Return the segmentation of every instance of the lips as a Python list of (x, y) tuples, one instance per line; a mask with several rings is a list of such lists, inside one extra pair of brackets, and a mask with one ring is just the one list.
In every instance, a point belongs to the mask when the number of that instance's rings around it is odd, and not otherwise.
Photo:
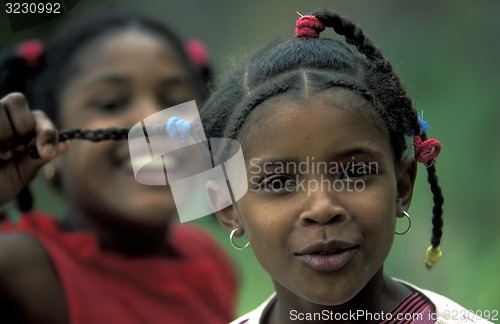
[(328, 241), (321, 241), (315, 242), (306, 246), (295, 253), (298, 259), (311, 269), (318, 271), (334, 271), (343, 267), (348, 264), (357, 252), (359, 245), (353, 242), (337, 240), (330, 240)]
[(166, 156), (165, 155), (163, 159), (159, 158), (152, 160), (150, 155), (139, 156), (131, 157), (125, 161), (123, 165), (127, 170), (132, 171), (132, 160), (135, 165), (143, 166), (140, 170), (155, 172), (159, 171), (160, 172), (164, 172), (164, 166), (167, 170), (172, 169), (178, 166), (178, 161), (172, 158)]

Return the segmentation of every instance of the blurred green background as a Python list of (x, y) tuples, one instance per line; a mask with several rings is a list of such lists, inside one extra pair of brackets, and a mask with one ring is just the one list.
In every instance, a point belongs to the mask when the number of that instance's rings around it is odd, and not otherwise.
[[(357, 22), (390, 59), (407, 87), (419, 111), (424, 111), (425, 118), (430, 124), (429, 135), (440, 139), (444, 147), (437, 168), (445, 199), (445, 223), (442, 248), (445, 255), (431, 271), (426, 270), (423, 260), (430, 239), (432, 198), (425, 176), (425, 170), (420, 167), (413, 204), (410, 210), (413, 225), (410, 233), (396, 238), (392, 252), (386, 263), (386, 273), (445, 295), (472, 310), (500, 310), (500, 239), (498, 233), (500, 222), (500, 140), (498, 129), (500, 118), (499, 62), (500, 56), (500, 1), (433, 0), (405, 1), (398, 0), (318, 1), (281, 0), (277, 1), (208, 0), (80, 0), (74, 8), (60, 17), (36, 27), (13, 33), (3, 10), (0, 14), (0, 47), (10, 46), (24, 39), (43, 38), (65, 21), (95, 10), (110, 10), (114, 8), (127, 8), (147, 12), (170, 24), (186, 38), (199, 38), (206, 42), (211, 54), (211, 61), (217, 73), (223, 73), (228, 61), (277, 37), (293, 36), (296, 11), (304, 14), (318, 7), (336, 10)], [(238, 312), (243, 313), (259, 305), (273, 290), (269, 278), (254, 259), (250, 249), (241, 252), (233, 250), (228, 243), (227, 235), (212, 218), (205, 218), (194, 223), (209, 229), (220, 241), (234, 259), (240, 271), (242, 288)], [(64, 203), (50, 190), (41, 178), (34, 185), (38, 209), (58, 213), (64, 209)], [(321, 37), (336, 37), (332, 31), (326, 31)]]

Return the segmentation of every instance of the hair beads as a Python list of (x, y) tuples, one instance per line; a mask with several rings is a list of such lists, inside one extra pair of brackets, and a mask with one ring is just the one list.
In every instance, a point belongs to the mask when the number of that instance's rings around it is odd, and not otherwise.
[(166, 132), (173, 138), (180, 140), (185, 140), (189, 139), (191, 128), (191, 123), (188, 121), (175, 116), (170, 118), (166, 124)]
[(307, 37), (318, 38), (320, 33), (326, 28), (315, 16), (307, 15), (299, 18), (296, 24), (295, 32), (297, 37)]

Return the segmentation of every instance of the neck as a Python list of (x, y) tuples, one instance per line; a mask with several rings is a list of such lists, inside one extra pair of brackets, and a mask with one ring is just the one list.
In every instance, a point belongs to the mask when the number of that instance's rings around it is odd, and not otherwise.
[[(332, 306), (315, 304), (308, 301), (294, 294), (282, 286), (274, 282), (277, 295), (277, 301), (271, 310), (266, 324), (305, 323), (324, 323), (326, 320), (338, 323), (359, 323), (360, 320), (366, 323), (371, 323), (369, 316), (359, 316), (361, 311), (376, 316), (389, 313), (407, 296), (412, 292), (405, 286), (384, 275), (382, 267), (361, 291), (353, 298), (344, 304)], [(304, 321), (301, 321), (297, 314), (309, 315), (309, 318), (304, 317)], [(316, 318), (312, 317), (316, 314)]]
[(95, 233), (101, 249), (117, 252), (132, 257), (142, 257), (146, 256), (157, 257), (174, 257), (174, 252), (168, 241), (168, 235), (169, 227), (166, 223), (164, 227), (141, 227), (136, 224), (122, 224), (110, 221), (109, 222), (99, 221), (109, 219), (108, 217), (86, 217), (84, 212), (74, 208), (69, 210), (61, 222), (62, 228), (68, 231), (89, 231)]

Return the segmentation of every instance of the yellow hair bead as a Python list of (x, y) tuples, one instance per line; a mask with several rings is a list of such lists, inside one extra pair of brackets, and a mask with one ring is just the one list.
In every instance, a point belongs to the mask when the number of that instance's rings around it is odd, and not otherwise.
[(427, 250), (425, 263), (427, 268), (430, 269), (442, 256), (442, 252), (439, 246), (435, 247), (434, 247), (431, 245), (430, 245)]

